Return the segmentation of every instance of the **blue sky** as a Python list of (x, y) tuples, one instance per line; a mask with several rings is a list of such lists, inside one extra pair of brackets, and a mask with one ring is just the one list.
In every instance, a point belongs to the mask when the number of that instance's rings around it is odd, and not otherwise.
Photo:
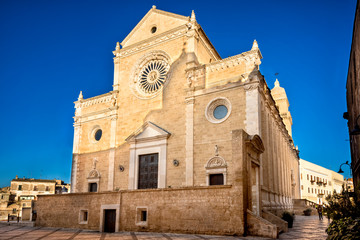
[[(0, 152), (0, 187), (7, 186), (15, 175), (28, 177), (70, 180), (72, 154), (74, 102), (82, 89), (85, 98), (105, 93), (112, 90), (113, 73), (113, 52), (117, 40), (121, 42), (132, 29), (150, 9), (153, 4), (159, 9), (187, 16), (194, 10), (198, 21), (217, 50), (223, 58), (250, 50), (254, 39), (258, 41), (263, 58), (260, 69), (271, 89), (275, 80), (274, 75), (277, 71), (280, 85), (286, 89), (290, 104), (290, 109), (293, 119), (293, 136), (295, 144), (299, 146), (301, 158), (337, 171), (340, 164), (350, 159), (347, 125), (341, 114), (346, 111), (345, 85), (348, 67), (356, 0), (280, 1), (275, 0), (243, 1), (193, 1), (105, 1), (83, 0), (41, 1), (1, 0), (0, 5), (0, 81), (1, 125)], [(350, 170), (344, 165), (345, 177)]]

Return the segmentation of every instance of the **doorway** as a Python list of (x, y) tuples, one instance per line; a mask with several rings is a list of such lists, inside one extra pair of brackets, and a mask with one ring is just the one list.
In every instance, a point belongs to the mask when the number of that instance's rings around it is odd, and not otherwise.
[(158, 153), (153, 154), (141, 155), (139, 157), (139, 170), (138, 185), (138, 189), (142, 189), (157, 188), (158, 186)]
[(115, 232), (116, 216), (116, 210), (114, 209), (107, 209), (105, 210), (104, 211), (104, 232)]

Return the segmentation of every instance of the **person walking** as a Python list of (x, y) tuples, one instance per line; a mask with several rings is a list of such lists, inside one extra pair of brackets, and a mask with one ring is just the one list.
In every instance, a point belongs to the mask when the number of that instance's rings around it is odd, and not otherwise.
[(319, 204), (317, 209), (319, 217), (319, 220), (322, 220), (323, 219), (323, 215), (322, 214), (323, 208), (321, 204)]

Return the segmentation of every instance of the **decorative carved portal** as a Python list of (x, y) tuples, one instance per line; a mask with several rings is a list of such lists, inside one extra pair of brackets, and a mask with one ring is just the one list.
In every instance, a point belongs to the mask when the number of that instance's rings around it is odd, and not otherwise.
[(140, 155), (139, 158), (139, 170), (138, 189), (158, 188), (158, 153), (154, 154)]
[(254, 215), (261, 216), (261, 205), (260, 201), (261, 197), (260, 176), (260, 154), (264, 152), (264, 146), (261, 139), (257, 134), (252, 136), (248, 136), (247, 145), (247, 154), (248, 156), (246, 166), (247, 164), (248, 178), (248, 203), (249, 203), (248, 207)]

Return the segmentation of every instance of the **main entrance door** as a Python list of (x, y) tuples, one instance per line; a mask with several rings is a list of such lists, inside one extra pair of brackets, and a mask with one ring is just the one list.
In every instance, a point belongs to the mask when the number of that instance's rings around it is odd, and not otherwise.
[(139, 172), (138, 185), (138, 189), (157, 188), (158, 184), (158, 153), (154, 154), (140, 155), (139, 158)]
[(105, 210), (104, 217), (104, 232), (115, 232), (116, 214), (116, 210), (114, 209), (110, 209), (112, 210)]

